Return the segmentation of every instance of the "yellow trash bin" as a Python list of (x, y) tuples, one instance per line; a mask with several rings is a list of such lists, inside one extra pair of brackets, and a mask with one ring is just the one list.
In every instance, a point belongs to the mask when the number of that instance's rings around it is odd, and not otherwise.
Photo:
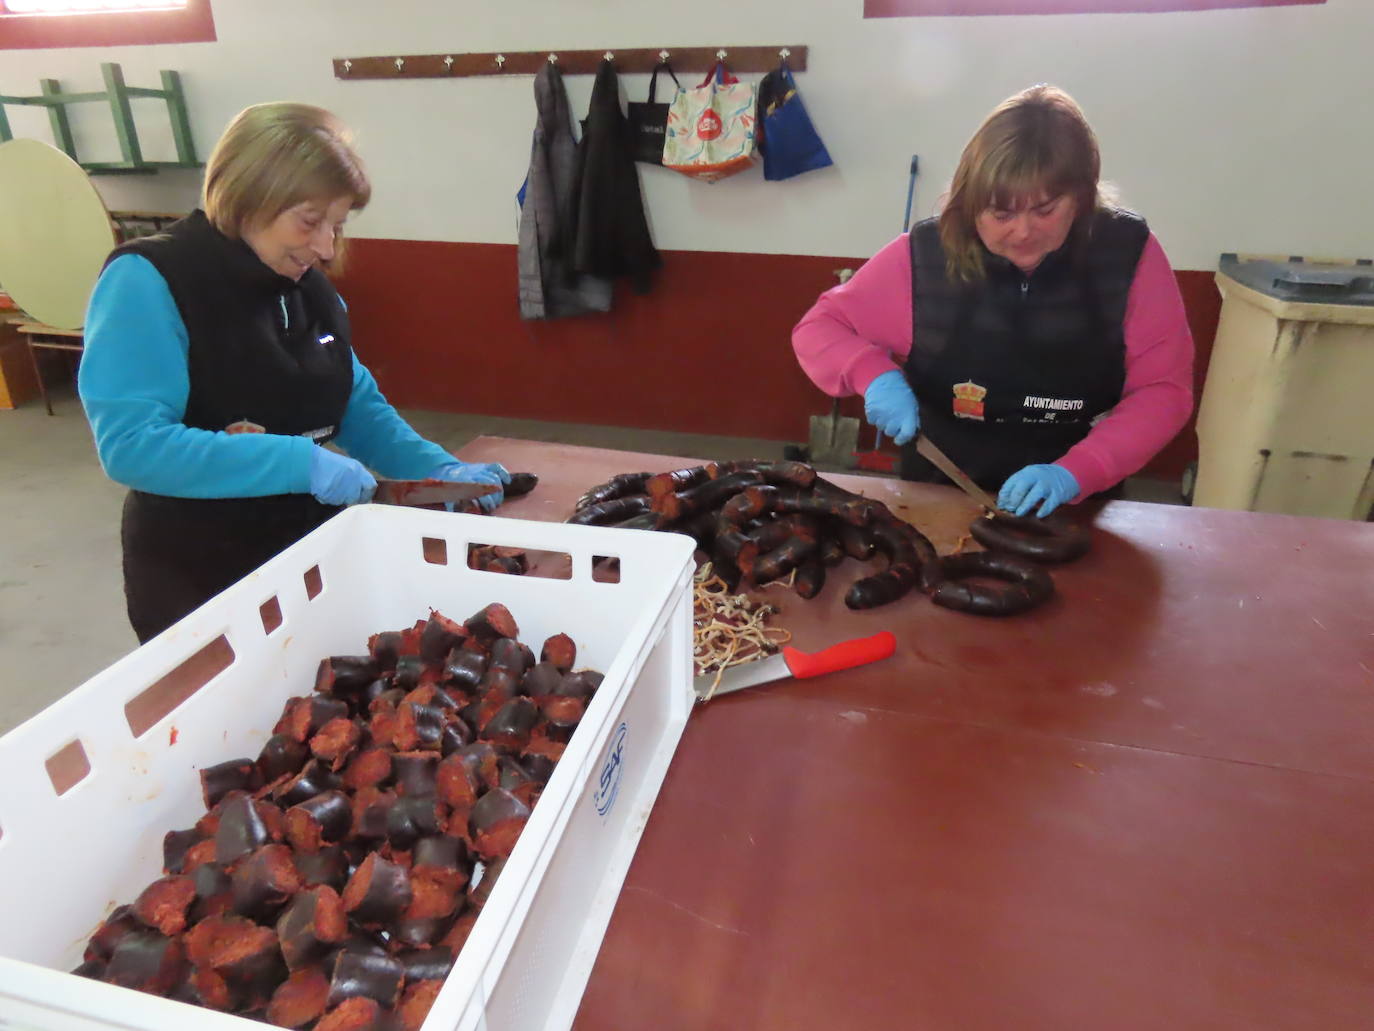
[(1247, 258), (1223, 254), (1216, 280), (1223, 297), (1219, 324), (1197, 417), (1199, 456), (1192, 503), (1198, 506), (1364, 520), (1374, 516), (1374, 265), (1368, 261), (1340, 262)]

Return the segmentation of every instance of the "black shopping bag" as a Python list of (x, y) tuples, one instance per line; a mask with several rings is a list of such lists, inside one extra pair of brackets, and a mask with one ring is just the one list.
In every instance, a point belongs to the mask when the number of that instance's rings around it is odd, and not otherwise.
[(671, 103), (656, 103), (656, 83), (659, 69), (667, 70), (678, 90), (682, 88), (671, 68), (665, 61), (655, 67), (651, 82), (647, 102), (630, 102), (627, 106), (627, 119), (631, 142), (631, 150), (636, 161), (661, 165), (665, 138), (666, 124)]

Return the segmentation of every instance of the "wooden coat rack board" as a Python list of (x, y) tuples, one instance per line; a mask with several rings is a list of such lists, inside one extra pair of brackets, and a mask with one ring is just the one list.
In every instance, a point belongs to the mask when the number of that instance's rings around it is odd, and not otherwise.
[(772, 70), (784, 55), (792, 72), (806, 71), (807, 46), (782, 46), (710, 47), (604, 50), (519, 51), (335, 58), (332, 64), (337, 79), (446, 78), (536, 74), (546, 61), (554, 60), (563, 75), (595, 74), (603, 58), (611, 57), (619, 74), (649, 74), (666, 59), (676, 72), (706, 70), (723, 58), (732, 72), (763, 73)]

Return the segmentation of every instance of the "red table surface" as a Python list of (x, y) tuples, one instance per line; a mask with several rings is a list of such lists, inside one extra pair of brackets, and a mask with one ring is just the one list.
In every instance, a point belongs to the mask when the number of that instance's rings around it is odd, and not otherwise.
[[(700, 706), (689, 721), (614, 912), (576, 1022), (577, 1029), (858, 1028), (1374, 1028), (1374, 527), (1366, 524), (1113, 501), (1096, 513), (1093, 552), (1054, 573), (1059, 596), (1043, 609), (1007, 620), (984, 619), (938, 609), (920, 594), (865, 613), (846, 610), (842, 591), (871, 568), (847, 561), (813, 602), (769, 589), (798, 645), (810, 649), (886, 628), (898, 635), (897, 655), (873, 667), (752, 690)], [(511, 518), (564, 519), (581, 491), (617, 472), (676, 468), (695, 460), (482, 437), (459, 454), (540, 474), (540, 488), (502, 509)], [(884, 501), (949, 551), (977, 509), (955, 490), (867, 477), (830, 477)]]

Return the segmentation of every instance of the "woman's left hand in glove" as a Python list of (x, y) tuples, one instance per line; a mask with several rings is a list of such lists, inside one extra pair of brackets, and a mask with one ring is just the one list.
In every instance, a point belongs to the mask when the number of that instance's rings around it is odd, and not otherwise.
[(1036, 464), (1026, 466), (1008, 478), (1002, 486), (997, 499), (999, 508), (1018, 516), (1026, 515), (1038, 502), (1041, 506), (1036, 514), (1042, 518), (1050, 514), (1060, 505), (1076, 497), (1081, 489), (1075, 477), (1066, 469), (1061, 466), (1052, 464)]
[[(466, 463), (455, 460), (438, 467), (430, 473), (430, 478), (458, 482), (486, 484), (503, 487), (511, 481), (511, 474), (500, 463)], [(502, 491), (482, 496), (476, 500), (484, 511), (491, 511), (499, 505), (505, 497)]]

